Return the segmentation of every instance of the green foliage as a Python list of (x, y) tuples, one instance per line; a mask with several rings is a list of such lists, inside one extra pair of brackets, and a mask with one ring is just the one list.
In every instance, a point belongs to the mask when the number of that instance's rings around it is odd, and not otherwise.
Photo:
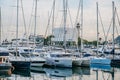
[(45, 38), (44, 39), (44, 45), (50, 45), (51, 44), (51, 40), (54, 36), (55, 35), (50, 35)]
[[(83, 44), (90, 45), (92, 45), (97, 46), (97, 41), (88, 41), (84, 39), (83, 40)], [(77, 43), (79, 47), (81, 44), (81, 38), (79, 36), (78, 41)]]
[(92, 44), (95, 46), (97, 46), (97, 41), (92, 41)]
[[(44, 39), (44, 45), (50, 45), (51, 44), (51, 40), (54, 36), (55, 35), (50, 35), (45, 38)], [(84, 39), (83, 40), (83, 44), (90, 45), (98, 46), (97, 45), (97, 41), (93, 40), (95, 41), (88, 41)], [(66, 46), (71, 46), (75, 45), (75, 42), (67, 42)], [(79, 47), (81, 44), (81, 38), (79, 36), (78, 41), (77, 43)], [(63, 45), (63, 42), (59, 42), (60, 45)]]

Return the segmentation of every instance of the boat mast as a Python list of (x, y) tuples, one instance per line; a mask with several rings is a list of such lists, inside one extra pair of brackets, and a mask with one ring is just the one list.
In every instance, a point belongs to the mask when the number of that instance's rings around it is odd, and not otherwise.
[(98, 55), (98, 51), (99, 45), (98, 47), (99, 43), (99, 30), (98, 26), (99, 28), (98, 17), (98, 2), (96, 2), (97, 10), (96, 8), (97, 18), (97, 57)]
[(1, 6), (0, 9), (0, 46), (1, 44), (1, 28), (2, 30), (1, 26), (2, 28), (1, 21)]
[(26, 25), (25, 18), (23, 6), (23, 0), (21, 0), (21, 6), (23, 18), (24, 26), (25, 31), (24, 34), (25, 38), (27, 38), (27, 36)]
[(18, 14), (19, 16), (19, 0), (17, 0), (17, 14), (16, 27), (16, 59), (17, 57), (17, 52), (18, 42), (17, 38), (18, 40), (18, 24), (19, 20), (17, 19), (19, 19)]
[(114, 1), (112, 2), (112, 6), (113, 18), (113, 35), (112, 33), (113, 37), (112, 35), (113, 39), (113, 44), (112, 42), (113, 48), (113, 60), (114, 58), (115, 45), (114, 38), (114, 33), (115, 29), (114, 31), (115, 23), (115, 10)]
[(34, 32), (34, 48), (36, 43), (36, 37), (35, 39), (36, 33), (36, 23), (37, 11), (37, 0), (35, 0), (35, 19)]
[(67, 33), (66, 29), (66, 25), (67, 13), (67, 0), (63, 0), (63, 9), (64, 21), (63, 25), (64, 27), (64, 34), (63, 38), (64, 44), (63, 45), (66, 52), (66, 31)]
[[(53, 16), (52, 21), (52, 36), (54, 36), (53, 34), (54, 24), (54, 19), (55, 7), (55, 0), (53, 2), (53, 14), (52, 18)], [(51, 47), (53, 44), (52, 37), (51, 38)]]
[(81, 53), (83, 49), (83, 0), (81, 0)]
[[(96, 54), (98, 57), (98, 51), (99, 45), (98, 47), (99, 43), (99, 30), (98, 25), (99, 27), (98, 18), (98, 2), (96, 2), (96, 6), (97, 6), (96, 10), (97, 16), (97, 26), (96, 24), (97, 28), (97, 54)], [(96, 70), (96, 80), (98, 80), (98, 70)]]

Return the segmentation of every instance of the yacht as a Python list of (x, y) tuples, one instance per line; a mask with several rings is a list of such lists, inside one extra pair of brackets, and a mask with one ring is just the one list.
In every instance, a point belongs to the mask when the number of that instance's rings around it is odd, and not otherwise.
[(57, 67), (65, 67), (72, 68), (72, 62), (71, 53), (68, 53), (64, 51), (51, 51), (53, 52), (49, 52), (46, 54), (46, 58), (45, 56), (46, 61), (45, 65), (47, 65)]
[(0, 71), (3, 70), (8, 70), (12, 68), (12, 65), (9, 60), (9, 53), (6, 49), (2, 48), (0, 48)]
[(22, 51), (23, 47), (17, 47), (17, 51), (15, 47), (10, 47), (12, 48), (8, 49), (10, 53), (10, 55), (9, 56), (11, 57), (9, 57), (10, 61), (16, 70), (17, 69), (30, 69), (30, 63), (31, 65), (30, 60), (31, 59), (23, 57), (22, 55), (23, 49)]

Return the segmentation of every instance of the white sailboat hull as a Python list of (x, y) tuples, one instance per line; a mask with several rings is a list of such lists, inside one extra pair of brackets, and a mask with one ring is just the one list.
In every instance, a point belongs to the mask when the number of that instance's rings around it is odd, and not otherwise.
[(44, 58), (38, 57), (35, 57), (31, 58), (31, 67), (41, 67), (45, 64), (46, 60)]
[(47, 58), (46, 60), (46, 64), (52, 66), (63, 67), (67, 67), (72, 68), (72, 59), (70, 58)]

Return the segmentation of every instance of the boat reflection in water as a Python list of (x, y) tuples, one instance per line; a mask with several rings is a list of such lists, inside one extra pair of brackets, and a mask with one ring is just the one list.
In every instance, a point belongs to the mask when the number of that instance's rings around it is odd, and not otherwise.
[(11, 69), (7, 70), (0, 70), (0, 79), (1, 80), (1, 78), (6, 77), (10, 77), (12, 73)]
[(90, 67), (92, 70), (97, 70), (110, 71), (111, 69), (111, 65), (107, 65), (99, 64), (91, 64)]
[(44, 68), (42, 67), (32, 67), (30, 68), (31, 72), (38, 73), (45, 73)]
[(111, 67), (110, 65), (106, 65), (94, 64), (96, 65), (91, 65), (91, 69), (94, 71), (91, 75), (93, 76), (93, 74), (96, 78), (96, 80), (100, 80), (98, 79), (103, 80), (101, 79), (108, 80), (119, 80), (120, 68), (118, 67)]
[(44, 68), (44, 72), (45, 71), (47, 76), (62, 77), (67, 77), (72, 76), (72, 69), (68, 68)]
[(12, 73), (16, 75), (18, 75), (26, 77), (30, 77), (31, 76), (30, 71), (30, 69), (15, 69)]
[(90, 75), (90, 67), (73, 67), (72, 72), (74, 73), (72, 74), (78, 75), (82, 75), (80, 74), (85, 75)]

